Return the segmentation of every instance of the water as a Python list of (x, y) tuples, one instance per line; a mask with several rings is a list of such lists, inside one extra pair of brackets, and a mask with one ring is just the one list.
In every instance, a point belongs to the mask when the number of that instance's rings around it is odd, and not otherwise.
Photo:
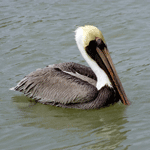
[[(150, 23), (150, 3), (143, 1), (111, 1), (60, 1), (56, 0), (52, 1), (33, 1), (1, 0), (0, 3), (0, 91), (0, 149), (15, 150), (35, 149), (39, 150), (46, 149), (83, 149), (95, 150), (99, 149), (110, 150), (148, 150), (150, 146), (150, 121), (149, 117), (150, 113), (150, 97), (149, 93), (150, 89), (150, 82), (149, 78), (150, 74), (150, 53), (149, 49), (150, 45), (149, 39)], [(19, 80), (29, 73), (38, 68), (42, 68), (48, 65), (63, 62), (69, 62), (71, 61), (87, 65), (81, 56), (74, 40), (74, 31), (77, 26), (88, 24), (97, 26), (102, 32), (106, 41), (112, 58), (127, 95), (131, 102), (131, 106), (125, 106), (120, 103), (110, 107), (98, 110), (86, 110), (64, 109), (40, 104), (36, 104), (28, 98), (18, 92), (9, 91), (9, 88), (15, 86)]]

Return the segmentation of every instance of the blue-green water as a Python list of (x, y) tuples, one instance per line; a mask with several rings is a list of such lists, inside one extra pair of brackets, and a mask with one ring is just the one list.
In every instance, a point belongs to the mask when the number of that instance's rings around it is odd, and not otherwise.
[[(49, 149), (68, 149), (66, 150), (75, 149), (83, 150), (86, 149), (95, 150), (99, 149), (104, 150), (148, 150), (150, 146), (150, 93), (150, 53), (149, 49), (150, 45), (149, 39), (150, 23), (150, 3), (145, 1), (107, 1), (60, 1), (56, 0), (52, 1), (32, 1), (0, 0), (0, 149), (13, 150), (19, 150), (34, 149), (38, 150)], [(69, 62), (71, 61), (87, 65), (77, 48), (74, 38), (74, 30), (79, 26), (89, 24), (96, 26), (102, 31), (108, 46), (112, 58), (127, 95), (131, 102), (131, 106), (124, 106), (121, 102), (110, 107), (98, 110), (85, 110), (65, 109), (39, 104), (35, 104), (19, 92), (9, 91), (9, 88), (15, 86), (24, 76), (38, 68), (42, 68), (48, 65), (63, 62)]]

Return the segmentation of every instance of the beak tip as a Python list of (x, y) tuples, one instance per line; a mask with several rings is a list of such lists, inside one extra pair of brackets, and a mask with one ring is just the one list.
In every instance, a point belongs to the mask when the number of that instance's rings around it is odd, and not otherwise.
[(122, 102), (124, 103), (122, 104), (126, 105), (130, 105), (131, 104), (129, 100), (127, 100)]

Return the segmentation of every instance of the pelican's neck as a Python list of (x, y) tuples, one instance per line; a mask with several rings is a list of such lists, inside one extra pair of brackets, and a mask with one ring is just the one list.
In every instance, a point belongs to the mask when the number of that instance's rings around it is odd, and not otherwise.
[(99, 91), (103, 86), (108, 85), (110, 87), (112, 87), (111, 83), (107, 75), (104, 71), (104, 70), (100, 68), (96, 62), (87, 54), (84, 48), (84, 45), (82, 39), (83, 33), (83, 29), (79, 27), (75, 32), (76, 32), (75, 38), (78, 48), (80, 51), (83, 57), (91, 68), (95, 74), (97, 78), (97, 82), (96, 86)]

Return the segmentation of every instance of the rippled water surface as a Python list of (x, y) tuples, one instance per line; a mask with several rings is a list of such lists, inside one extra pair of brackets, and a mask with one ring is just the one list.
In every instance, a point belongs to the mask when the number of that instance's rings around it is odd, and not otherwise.
[[(150, 32), (150, 3), (145, 1), (136, 1), (132, 0), (122, 1), (75, 1), (59, 0), (48, 1), (44, 0), (40, 1), (36, 0), (32, 1), (14, 0), (1, 0), (0, 3), (0, 149), (15, 150), (19, 150), (34, 149), (38, 150), (49, 149), (77, 149), (82, 150), (86, 149), (95, 150), (99, 149), (108, 150), (148, 150), (150, 146), (150, 62), (150, 44), (149, 40)], [(9, 91), (9, 88), (15, 86), (19, 80), (29, 73), (39, 68), (42, 68), (48, 65), (63, 62), (69, 62), (71, 61), (87, 65), (78, 50), (74, 38), (74, 31), (77, 27), (86, 24), (96, 25), (102, 32), (104, 36), (114, 63), (127, 95), (131, 102), (131, 106), (125, 106), (121, 103), (116, 104), (107, 108), (96, 110), (79, 110), (58, 108), (40, 104), (36, 104), (28, 98), (18, 92)]]

